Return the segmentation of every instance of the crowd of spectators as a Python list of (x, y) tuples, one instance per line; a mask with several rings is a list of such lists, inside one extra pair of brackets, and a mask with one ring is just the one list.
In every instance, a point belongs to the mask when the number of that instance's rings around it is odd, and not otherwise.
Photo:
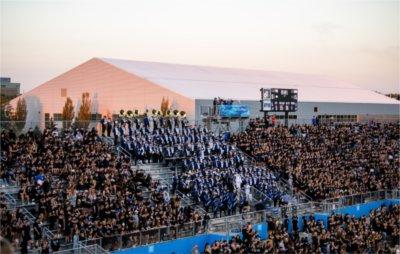
[[(111, 120), (104, 118), (101, 123), (101, 135), (96, 130), (70, 129), (61, 131), (54, 128), (47, 128), (42, 132), (29, 131), (19, 136), (8, 130), (1, 132), (0, 178), (11, 183), (17, 183), (20, 187), (18, 198), (23, 203), (36, 204), (32, 211), (34, 222), (28, 220), (18, 208), (13, 210), (6, 207), (2, 195), (0, 204), (1, 226), (0, 233), (23, 254), (33, 248), (40, 248), (43, 253), (58, 250), (61, 243), (71, 243), (76, 247), (78, 240), (104, 238), (103, 244), (111, 246), (117, 242), (112, 236), (133, 233), (166, 226), (182, 226), (186, 223), (192, 223), (199, 229), (209, 218), (193, 207), (183, 205), (180, 193), (187, 195), (215, 216), (229, 215), (249, 211), (254, 203), (253, 190), (263, 193), (262, 199), (254, 208), (264, 209), (267, 203), (276, 205), (288, 202), (288, 196), (279, 189), (278, 182), (280, 177), (286, 178), (295, 189), (304, 191), (315, 200), (362, 192), (399, 187), (398, 175), (399, 161), (399, 124), (369, 124), (300, 126), (263, 128), (260, 121), (252, 121), (248, 130), (227, 140), (223, 135), (216, 135), (203, 127), (189, 126), (186, 119), (177, 117), (146, 117), (140, 118)], [(313, 244), (315, 233), (318, 237), (334, 235), (343, 240), (353, 236), (349, 231), (337, 236), (343, 227), (334, 226), (337, 221), (355, 230), (369, 230), (361, 228), (372, 223), (336, 215), (331, 217), (329, 227), (336, 230), (329, 233), (320, 223), (310, 224), (304, 231), (310, 234), (312, 240), (295, 242), (293, 236), (286, 241), (286, 226), (279, 226), (271, 232), (269, 241), (262, 241), (254, 234), (250, 224), (243, 233), (244, 239), (236, 237), (233, 243), (220, 242), (206, 248), (207, 251), (233, 248), (233, 252), (267, 250), (276, 248), (314, 250), (325, 244)], [(136, 164), (156, 162), (164, 162), (173, 169), (172, 193), (164, 185), (133, 165), (132, 160)], [(400, 209), (396, 208), (383, 208), (371, 214), (371, 218), (384, 218), (386, 222), (395, 224), (393, 217)], [(110, 136), (130, 154), (117, 154), (113, 147), (102, 141), (101, 136)], [(391, 236), (399, 233), (398, 227), (374, 222), (374, 231), (377, 227)], [(330, 240), (329, 249), (347, 249), (349, 245)], [(256, 158), (259, 163), (249, 162), (239, 148)], [(54, 237), (50, 239), (44, 233), (44, 226), (53, 232)], [(135, 235), (130, 238), (124, 238), (124, 242), (136, 242)]]
[[(20, 249), (22, 253), (27, 253), (32, 244), (36, 248), (41, 248), (44, 253), (49, 253), (48, 250), (49, 245), (48, 241), (42, 239), (40, 224), (36, 223), (32, 226), (30, 222), (21, 211), (20, 209), (12, 210), (7, 209), (7, 203), (5, 199), (3, 194), (1, 195), (0, 214), (0, 235), (12, 242), (15, 248), (13, 249)], [(34, 236), (32, 239), (32, 235)]]
[(307, 221), (306, 219), (304, 225), (301, 229), (297, 226), (298, 220), (296, 216), (293, 220), (293, 230), (289, 231), (287, 225), (279, 221), (272, 221), (268, 223), (268, 236), (263, 241), (253, 229), (251, 224), (247, 224), (242, 230), (242, 236), (236, 235), (230, 241), (222, 240), (206, 245), (203, 253), (207, 254), (256, 253), (294, 253), (298, 254), (307, 253), (397, 253), (400, 248), (400, 226), (398, 219), (400, 216), (400, 205), (385, 207), (384, 206), (371, 212), (368, 216), (357, 218), (349, 215), (333, 214), (328, 218), (328, 224), (326, 228), (322, 221), (317, 221), (312, 213)]
[(194, 126), (189, 126), (184, 119), (174, 118), (167, 118), (155, 116), (142, 119), (119, 119), (113, 123), (113, 131), (116, 137), (116, 142), (129, 152), (135, 162), (140, 163), (168, 161), (172, 169), (179, 168), (181, 172), (173, 177), (172, 189), (190, 196), (197, 204), (201, 204), (207, 212), (211, 211), (215, 216), (230, 215), (242, 210), (247, 211), (253, 202), (252, 187), (266, 194), (259, 204), (276, 204), (288, 202), (289, 198), (280, 190), (274, 174), (247, 161), (244, 155), (236, 146), (229, 143), (223, 135), (216, 135), (204, 127)]
[(329, 198), (384, 189), (394, 189), (400, 186), (398, 170), (400, 163), (399, 152), (400, 148), (399, 123), (337, 124), (293, 125), (289, 127), (279, 126), (272, 128), (265, 128), (262, 120), (253, 120), (246, 131), (232, 136), (231, 141), (244, 151), (288, 181), (294, 189), (303, 191), (314, 200), (321, 200)]
[(234, 101), (235, 100), (229, 99), (224, 99), (219, 97), (215, 97), (213, 101), (213, 105), (215, 106), (222, 105), (232, 105)]
[[(17, 137), (12, 131), (2, 131), (1, 136), (1, 166), (0, 175), (2, 179), (12, 183), (18, 183), (20, 190), (17, 197), (24, 203), (35, 203), (36, 207), (32, 212), (36, 220), (31, 226), (18, 210), (13, 212), (2, 206), (1, 211), (2, 228), (0, 232), (23, 252), (28, 248), (35, 248), (36, 242), (51, 244), (58, 243), (58, 239), (49, 239), (43, 238), (43, 227), (48, 227), (57, 238), (62, 238), (64, 242), (76, 245), (78, 240), (92, 239), (142, 231), (153, 228), (174, 225), (182, 225), (188, 222), (195, 222), (200, 223), (203, 219), (199, 212), (190, 207), (182, 205), (181, 198), (175, 195), (170, 196), (168, 190), (157, 181), (152, 180), (150, 176), (142, 171), (132, 167), (129, 157), (123, 155), (117, 156), (114, 149), (101, 140), (94, 129), (88, 131), (80, 129), (60, 131), (56, 129), (45, 129), (43, 133), (35, 133), (30, 131)], [(47, 246), (41, 246), (42, 252)], [(27, 234), (30, 229), (34, 234)]]
[(234, 101), (235, 100), (229, 99), (223, 99), (219, 97), (215, 97), (213, 101), (213, 105), (212, 112), (213, 115), (217, 115), (218, 111), (218, 106), (223, 105), (233, 105)]

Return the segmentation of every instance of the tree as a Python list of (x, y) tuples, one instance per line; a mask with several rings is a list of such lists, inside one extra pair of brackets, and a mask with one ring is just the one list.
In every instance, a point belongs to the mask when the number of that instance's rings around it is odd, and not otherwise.
[(65, 104), (63, 108), (62, 115), (63, 124), (63, 128), (69, 128), (71, 125), (72, 121), (74, 117), (74, 107), (71, 98), (67, 97)]
[(9, 112), (11, 107), (8, 102), (9, 102), (9, 99), (2, 95), (0, 97), (0, 111), (0, 119), (2, 122), (7, 121), (9, 121), (9, 115), (7, 111), (7, 108)]
[(21, 130), (24, 128), (27, 114), (27, 110), (26, 103), (24, 98), (19, 98), (17, 102), (16, 108), (14, 112), (12, 113), (11, 114), (11, 118), (15, 123), (17, 130)]
[(162, 99), (161, 106), (160, 110), (163, 116), (165, 116), (170, 107), (169, 98), (165, 99), (164, 96)]
[(0, 129), (7, 128), (11, 127), (10, 126), (11, 114), (13, 110), (12, 106), (8, 103), (9, 101), (9, 99), (3, 96), (1, 96), (0, 99)]
[(79, 128), (83, 128), (87, 129), (89, 125), (89, 122), (91, 118), (91, 102), (88, 91), (82, 94), (82, 102), (80, 107), (79, 110), (77, 118), (77, 125)]

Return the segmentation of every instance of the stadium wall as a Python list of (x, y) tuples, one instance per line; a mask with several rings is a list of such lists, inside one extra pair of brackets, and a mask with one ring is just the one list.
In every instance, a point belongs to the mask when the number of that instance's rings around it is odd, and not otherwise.
[[(352, 116), (357, 116), (357, 119), (367, 119), (371, 120), (376, 119), (399, 119), (400, 112), (400, 108), (398, 104), (381, 104), (359, 103), (346, 103), (324, 102), (298, 102), (298, 112), (291, 112), (288, 116), (296, 116), (296, 119), (290, 119), (288, 123), (310, 124), (313, 116), (322, 115), (335, 115), (347, 117)], [(195, 119), (197, 124), (203, 124), (202, 108), (213, 107), (213, 100), (209, 99), (195, 99)], [(243, 100), (236, 103), (249, 106), (251, 115), (250, 118), (263, 117), (263, 112), (260, 112), (261, 105), (259, 101), (247, 100)], [(231, 122), (231, 131), (241, 131), (238, 122)], [(244, 129), (248, 122), (249, 121), (244, 121)], [(284, 113), (274, 113), (277, 115), (284, 115)], [(318, 111), (315, 112), (315, 107)]]
[[(205, 245), (220, 240), (228, 240), (233, 236), (238, 234), (241, 230), (237, 230), (234, 232), (227, 232), (227, 234), (206, 234), (178, 239), (156, 244), (122, 250), (114, 251), (114, 253), (123, 254), (153, 254), (157, 253), (174, 254), (190, 254), (192, 249), (196, 244), (199, 248), (200, 252), (204, 251)], [(400, 204), (400, 199), (388, 199), (386, 200), (380, 200), (341, 208), (333, 210), (332, 213), (337, 214), (348, 214), (356, 217), (357, 218), (368, 215), (371, 211), (378, 208), (383, 205), (387, 206), (396, 204)], [(268, 236), (268, 226), (265, 222), (261, 224), (253, 225), (253, 229), (257, 232), (261, 239), (266, 239)], [(328, 219), (330, 214), (326, 213), (315, 213), (314, 216), (317, 221), (322, 221), (327, 229)], [(303, 216), (298, 216), (298, 224), (300, 232), (303, 228)], [(288, 220), (288, 228), (289, 232), (292, 232), (293, 226), (291, 217)], [(306, 220), (309, 220), (310, 215), (305, 215)]]

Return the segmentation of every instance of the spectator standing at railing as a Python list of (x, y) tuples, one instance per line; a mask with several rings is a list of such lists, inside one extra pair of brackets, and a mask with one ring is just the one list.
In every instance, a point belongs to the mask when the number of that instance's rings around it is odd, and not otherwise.
[(276, 117), (277, 116), (273, 115), (271, 117), (271, 126), (274, 127), (275, 127), (276, 123)]
[(145, 128), (149, 128), (150, 126), (150, 121), (148, 116), (147, 115), (146, 113), (143, 120), (143, 123)]
[(317, 118), (314, 116), (313, 115), (311, 122), (313, 126), (316, 126), (317, 124)]
[(217, 99), (218, 98), (214, 98), (213, 103), (213, 110), (212, 115), (216, 115), (217, 107), (217, 102), (218, 104)]
[(111, 136), (112, 126), (112, 122), (110, 118), (109, 117), (106, 123), (107, 135), (107, 137), (110, 137)]
[(106, 116), (103, 116), (103, 117), (100, 122), (101, 126), (101, 131), (103, 138), (105, 135), (105, 134), (107, 127), (107, 120)]

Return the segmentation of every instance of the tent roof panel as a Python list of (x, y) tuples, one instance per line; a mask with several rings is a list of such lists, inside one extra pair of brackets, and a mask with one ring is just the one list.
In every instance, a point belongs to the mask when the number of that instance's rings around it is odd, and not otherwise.
[(355, 103), (400, 104), (400, 102), (375, 92), (358, 87), (346, 82), (325, 76), (282, 72), (228, 68), (201, 66), (150, 62), (102, 58), (101, 60), (133, 74), (141, 77), (192, 99), (212, 99), (215, 97), (229, 98), (237, 100), (260, 100), (260, 88), (297, 88), (299, 91), (299, 101), (326, 102)]

